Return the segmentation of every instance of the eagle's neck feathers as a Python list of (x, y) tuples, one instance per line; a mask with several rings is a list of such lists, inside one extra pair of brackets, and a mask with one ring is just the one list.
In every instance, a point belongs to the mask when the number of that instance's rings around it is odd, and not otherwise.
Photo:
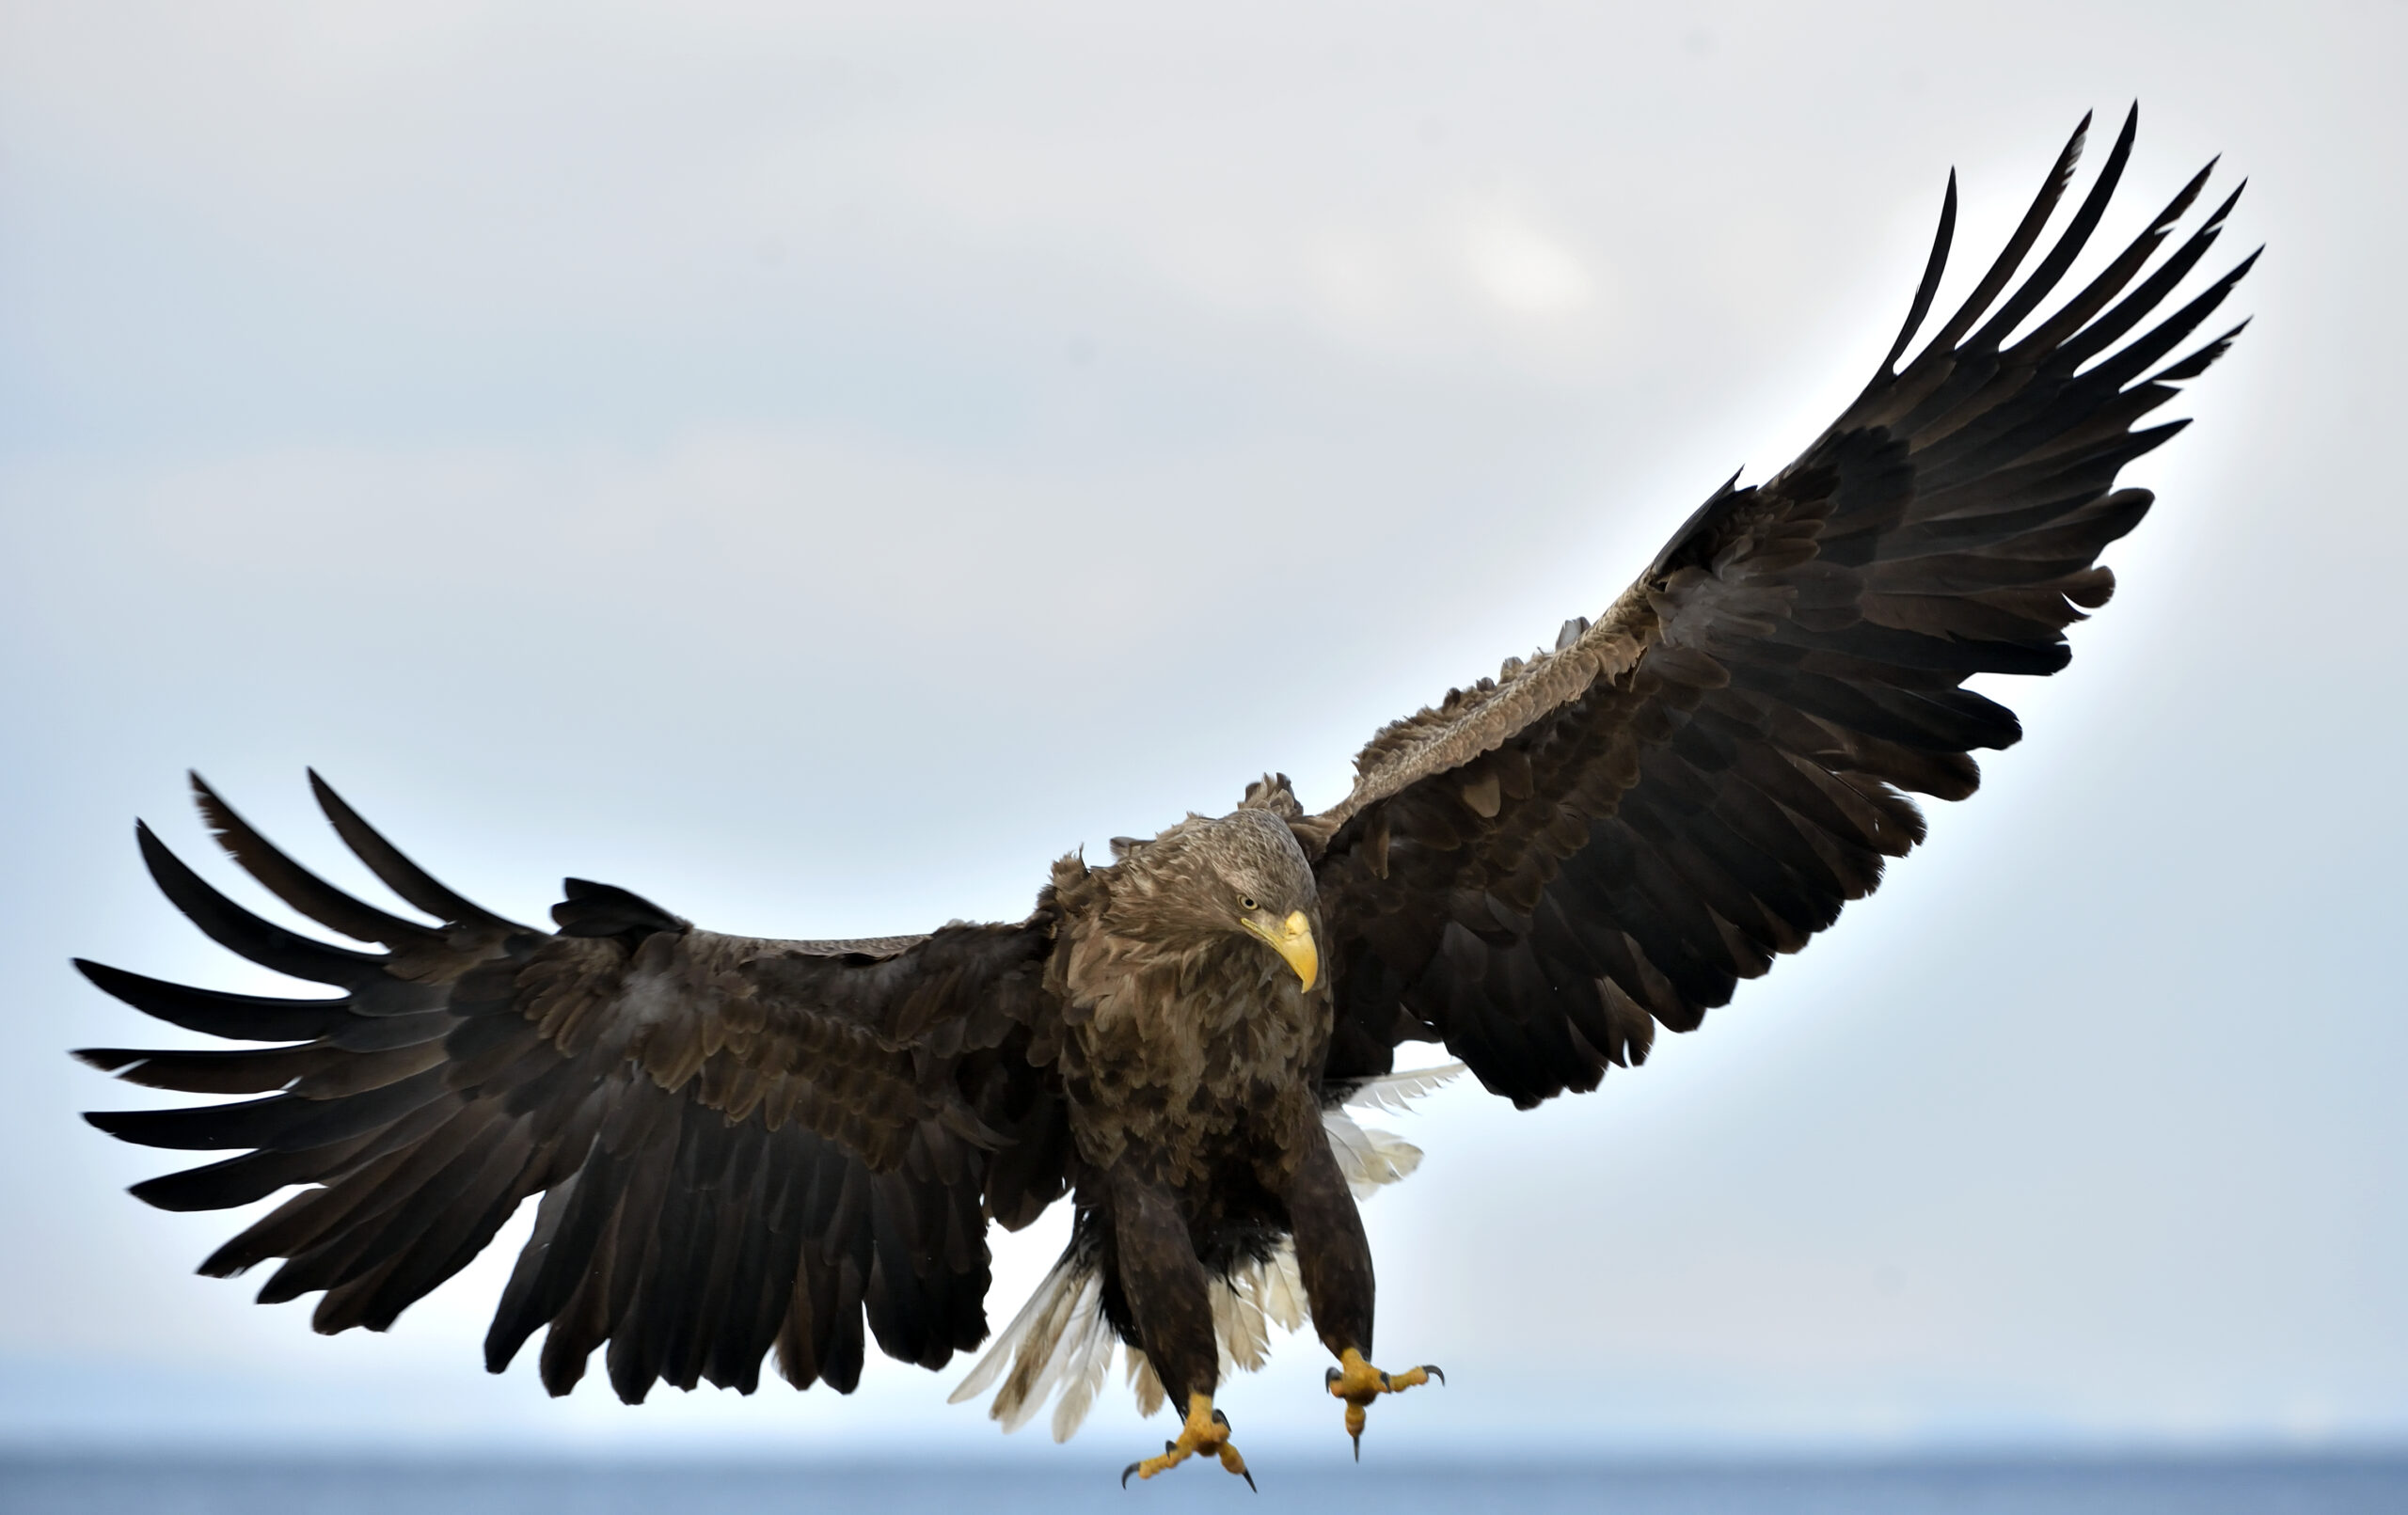
[(1275, 1164), (1294, 1130), (1315, 1129), (1313, 1081), (1329, 1033), (1326, 992), (1303, 993), (1295, 974), (1260, 942), (1234, 928), (1223, 894), (1231, 892), (1207, 838), (1181, 837), (1193, 822), (1126, 852), (1120, 862), (1094, 869), (1070, 857), (1055, 867), (1054, 898), (1063, 915), (1048, 982), (1063, 1003), (1067, 1034), (1059, 1068), (1070, 1087), (1073, 1130), (1085, 1161), (1100, 1167), (1134, 1160), (1177, 1187), (1195, 1182), (1241, 1147)]

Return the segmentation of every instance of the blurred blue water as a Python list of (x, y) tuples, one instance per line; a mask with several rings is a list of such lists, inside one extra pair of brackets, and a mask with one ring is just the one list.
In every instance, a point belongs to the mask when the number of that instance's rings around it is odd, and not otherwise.
[(1934, 1461), (1875, 1465), (1586, 1466), (1542, 1469), (1464, 1465), (1265, 1476), (1259, 1497), (1206, 1469), (1123, 1492), (1106, 1469), (1019, 1469), (482, 1463), (452, 1460), (265, 1461), (0, 1457), (0, 1511), (11, 1515), (651, 1515), (707, 1511), (977, 1515), (1108, 1510), (1123, 1515), (1161, 1515), (1211, 1508), (1258, 1515), (1351, 1508), (1390, 1511), (1612, 1512), (1616, 1515), (2371, 1515), (2408, 1511), (2408, 1459)]

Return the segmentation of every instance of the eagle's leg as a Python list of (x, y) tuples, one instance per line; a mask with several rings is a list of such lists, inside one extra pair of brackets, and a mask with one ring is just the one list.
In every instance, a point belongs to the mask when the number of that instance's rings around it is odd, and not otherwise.
[(1331, 1395), (1346, 1401), (1345, 1425), (1354, 1443), (1356, 1460), (1360, 1459), (1360, 1438), (1366, 1423), (1368, 1405), (1382, 1393), (1397, 1393), (1435, 1380), (1443, 1384), (1445, 1375), (1434, 1365), (1422, 1365), (1393, 1375), (1371, 1366), (1355, 1349), (1348, 1348), (1339, 1352), (1340, 1365), (1327, 1370), (1325, 1382)]
[(1124, 1487), (1132, 1474), (1142, 1479), (1149, 1478), (1201, 1452), (1216, 1456), (1226, 1469), (1245, 1478), (1250, 1487), (1256, 1487), (1242, 1457), (1229, 1443), (1229, 1428), (1226, 1414), (1213, 1408), (1210, 1394), (1192, 1394), (1189, 1397), (1189, 1411), (1180, 1438), (1166, 1443), (1164, 1454), (1130, 1464), (1120, 1478)]
[(1318, 1334), (1339, 1363), (1325, 1378), (1330, 1394), (1346, 1402), (1345, 1423), (1358, 1460), (1368, 1405), (1378, 1397), (1445, 1378), (1434, 1365), (1425, 1365), (1394, 1374), (1383, 1373), (1365, 1359), (1371, 1349), (1375, 1283), (1368, 1240), (1354, 1198), (1317, 1124), (1287, 1191), (1291, 1231), (1300, 1271)]
[(1200, 1453), (1215, 1456), (1227, 1471), (1255, 1482), (1230, 1440), (1228, 1418), (1212, 1404), (1220, 1366), (1206, 1275), (1179, 1207), (1170, 1191), (1124, 1174), (1112, 1184), (1114, 1266), (1141, 1346), (1171, 1401), (1188, 1407), (1180, 1435), (1159, 1456), (1130, 1464), (1121, 1476), (1151, 1477)]

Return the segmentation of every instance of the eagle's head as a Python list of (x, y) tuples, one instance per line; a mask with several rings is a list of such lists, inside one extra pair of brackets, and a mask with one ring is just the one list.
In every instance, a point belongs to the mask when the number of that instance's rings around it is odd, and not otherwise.
[(1317, 902), (1313, 873), (1287, 823), (1263, 809), (1246, 808), (1218, 818), (1193, 816), (1149, 841), (1114, 839), (1116, 856), (1107, 924), (1114, 931), (1178, 949), (1199, 947), (1220, 940), (1248, 939), (1283, 959), (1307, 991), (1320, 980), (1320, 964), (1314, 934)]

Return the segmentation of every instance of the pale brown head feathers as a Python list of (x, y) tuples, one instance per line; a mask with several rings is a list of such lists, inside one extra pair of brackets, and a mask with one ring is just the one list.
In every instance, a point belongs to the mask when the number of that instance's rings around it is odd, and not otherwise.
[(1307, 987), (1319, 978), (1318, 953), (1311, 935), (1318, 904), (1312, 870), (1287, 822), (1266, 809), (1244, 808), (1224, 817), (1190, 816), (1149, 841), (1114, 839), (1117, 862), (1092, 875), (1109, 890), (1101, 919), (1106, 931), (1176, 953), (1224, 945), (1237, 936), (1252, 937), (1284, 960)]

